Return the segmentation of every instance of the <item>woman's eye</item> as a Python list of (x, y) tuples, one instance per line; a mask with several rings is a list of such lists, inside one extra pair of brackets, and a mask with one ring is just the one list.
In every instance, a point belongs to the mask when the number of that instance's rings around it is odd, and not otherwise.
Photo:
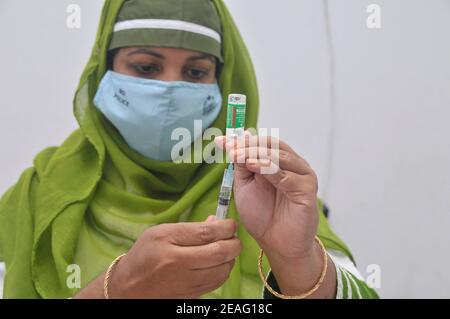
[(187, 76), (190, 78), (197, 80), (204, 78), (208, 73), (207, 71), (199, 69), (188, 69), (187, 72)]
[(160, 69), (157, 65), (151, 64), (147, 64), (145, 65), (134, 65), (133, 68), (139, 73), (145, 75), (152, 75), (157, 73), (161, 70)]

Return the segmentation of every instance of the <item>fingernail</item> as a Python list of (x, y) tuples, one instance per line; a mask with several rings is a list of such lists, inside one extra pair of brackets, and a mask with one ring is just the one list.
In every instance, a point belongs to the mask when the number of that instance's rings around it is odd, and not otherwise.
[(249, 158), (247, 161), (248, 164), (255, 165), (258, 163), (258, 160), (256, 159)]

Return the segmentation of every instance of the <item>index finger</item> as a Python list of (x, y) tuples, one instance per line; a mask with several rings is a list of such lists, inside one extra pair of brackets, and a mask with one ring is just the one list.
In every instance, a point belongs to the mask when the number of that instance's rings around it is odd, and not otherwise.
[(238, 149), (252, 147), (256, 147), (260, 146), (276, 150), (282, 150), (293, 154), (297, 156), (299, 155), (286, 143), (278, 138), (271, 136), (254, 136), (247, 132), (241, 139), (236, 140), (232, 140), (228, 142), (226, 136), (220, 136), (216, 137), (215, 142), (220, 148), (228, 150), (234, 148)]

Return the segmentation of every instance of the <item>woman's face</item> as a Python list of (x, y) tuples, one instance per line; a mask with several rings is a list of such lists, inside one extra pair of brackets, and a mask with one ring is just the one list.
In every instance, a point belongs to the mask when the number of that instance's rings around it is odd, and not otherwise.
[(174, 48), (140, 47), (128, 47), (126, 48), (120, 48), (115, 55), (112, 62), (112, 67), (113, 71), (126, 75), (169, 82), (174, 81), (182, 81), (198, 83), (216, 83), (216, 58), (212, 55), (190, 50)]

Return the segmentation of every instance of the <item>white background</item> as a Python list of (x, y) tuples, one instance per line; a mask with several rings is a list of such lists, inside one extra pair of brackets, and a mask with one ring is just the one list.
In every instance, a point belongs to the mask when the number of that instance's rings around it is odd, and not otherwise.
[[(377, 264), (381, 267), (382, 279), (380, 293), (382, 297), (450, 297), (450, 254), (448, 250), (450, 222), (450, 150), (449, 146), (450, 90), (450, 0), (330, 0), (330, 17), (336, 74), (336, 104), (334, 110), (330, 105), (329, 49), (326, 39), (323, 2), (318, 0), (227, 0), (228, 5), (249, 47), (258, 75), (261, 97), (260, 127), (279, 127), (283, 138), (308, 160), (318, 173), (320, 181), (320, 193), (331, 208), (331, 221), (335, 229), (348, 244), (356, 257), (360, 271), (366, 276), (366, 265)], [(60, 144), (77, 126), (72, 114), (71, 101), (80, 75), (90, 53), (98, 21), (102, 0), (44, 0), (38, 1), (0, 0), (0, 150), (0, 194), (15, 182), (23, 170), (31, 165), (34, 155), (47, 146)], [(366, 8), (372, 2), (382, 7), (382, 30), (371, 30), (366, 27)], [(82, 10), (82, 29), (71, 30), (66, 27), (66, 7), (72, 3), (80, 5)]]

